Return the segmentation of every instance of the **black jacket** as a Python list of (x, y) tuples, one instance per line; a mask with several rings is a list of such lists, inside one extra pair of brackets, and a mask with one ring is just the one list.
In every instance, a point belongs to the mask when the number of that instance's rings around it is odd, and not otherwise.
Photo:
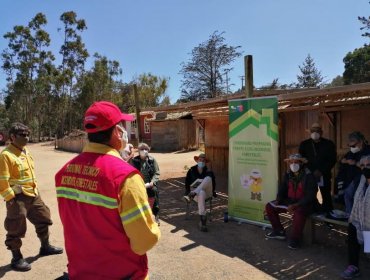
[(214, 173), (212, 171), (208, 171), (207, 167), (205, 166), (202, 171), (202, 173), (199, 173), (198, 171), (198, 167), (197, 165), (193, 165), (188, 171), (185, 180), (185, 195), (189, 194), (190, 192), (190, 187), (193, 182), (198, 179), (203, 179), (207, 176), (210, 176), (212, 179), (213, 194), (215, 191), (215, 189), (216, 185)]
[(323, 174), (323, 178), (327, 180), (331, 178), (331, 170), (334, 166), (336, 162), (336, 149), (335, 145), (331, 140), (324, 138), (320, 138), (320, 142), (315, 142), (311, 139), (309, 139), (302, 141), (299, 147), (299, 152), (302, 156), (308, 160), (307, 167), (312, 173), (316, 170), (319, 170)]

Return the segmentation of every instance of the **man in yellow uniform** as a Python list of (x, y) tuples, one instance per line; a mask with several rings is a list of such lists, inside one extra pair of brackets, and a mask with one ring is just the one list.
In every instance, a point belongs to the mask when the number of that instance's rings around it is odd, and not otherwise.
[(30, 265), (23, 257), (20, 250), (22, 243), (21, 238), (25, 237), (26, 229), (26, 217), (35, 227), (37, 235), (41, 242), (40, 255), (44, 256), (63, 253), (63, 249), (55, 247), (49, 244), (49, 233), (48, 228), (52, 223), (49, 209), (44, 203), (39, 194), (35, 177), (34, 162), (26, 146), (29, 140), (29, 128), (21, 123), (13, 123), (9, 132), (9, 138), (12, 142), (0, 153), (0, 194), (5, 199), (6, 203), (7, 212), (4, 224), (7, 233), (5, 243), (7, 247), (12, 253), (11, 267), (15, 270), (22, 271), (26, 271), (31, 269)]

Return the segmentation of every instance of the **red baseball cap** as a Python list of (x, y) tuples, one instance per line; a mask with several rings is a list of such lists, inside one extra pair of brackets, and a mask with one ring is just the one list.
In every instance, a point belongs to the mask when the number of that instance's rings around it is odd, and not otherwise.
[(85, 114), (84, 121), (84, 127), (87, 133), (93, 133), (106, 130), (112, 127), (122, 121), (131, 121), (135, 118), (131, 115), (122, 113), (120, 109), (114, 104), (110, 102), (104, 101), (100, 101), (98, 102), (94, 102), (87, 110)]

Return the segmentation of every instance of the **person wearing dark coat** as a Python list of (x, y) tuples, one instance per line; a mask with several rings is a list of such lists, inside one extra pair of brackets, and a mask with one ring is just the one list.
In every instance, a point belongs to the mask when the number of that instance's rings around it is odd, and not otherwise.
[(322, 196), (322, 200), (321, 211), (329, 214), (332, 209), (333, 211), (333, 206), (331, 194), (331, 169), (335, 166), (336, 160), (336, 148), (334, 143), (330, 140), (322, 137), (323, 132), (321, 126), (317, 123), (313, 123), (310, 129), (311, 135), (310, 139), (307, 139), (301, 142), (299, 146), (299, 152), (302, 156), (308, 160), (307, 167), (312, 173), (316, 179)]
[(358, 131), (354, 131), (348, 135), (348, 146), (350, 150), (346, 153), (340, 161), (338, 172), (335, 182), (334, 190), (336, 201), (345, 205), (346, 213), (350, 214), (352, 208), (354, 195), (356, 191), (360, 178), (362, 174), (359, 164), (361, 158), (366, 155), (370, 155), (370, 147), (367, 142), (367, 141), (362, 133)]
[(278, 239), (282, 240), (286, 239), (286, 233), (280, 221), (279, 213), (288, 213), (292, 214), (292, 229), (290, 235), (288, 246), (291, 249), (298, 249), (301, 240), (306, 219), (312, 212), (317, 201), (316, 197), (317, 189), (317, 184), (315, 179), (311, 172), (305, 167), (306, 159), (299, 154), (292, 154), (285, 160), (289, 165), (289, 170), (286, 174), (279, 188), (276, 200), (266, 204), (265, 211), (270, 222), (273, 230), (264, 236), (270, 239)]
[(205, 201), (212, 196), (216, 197), (215, 186), (216, 186), (215, 177), (214, 173), (208, 169), (206, 165), (209, 161), (204, 153), (202, 153), (198, 156), (194, 156), (194, 159), (197, 164), (191, 167), (188, 171), (185, 180), (185, 196), (184, 194), (183, 199), (186, 203), (190, 203), (193, 199), (197, 202), (198, 206), (198, 210), (200, 219), (199, 227), (201, 231), (206, 232), (208, 231), (207, 224), (207, 218), (205, 205)]

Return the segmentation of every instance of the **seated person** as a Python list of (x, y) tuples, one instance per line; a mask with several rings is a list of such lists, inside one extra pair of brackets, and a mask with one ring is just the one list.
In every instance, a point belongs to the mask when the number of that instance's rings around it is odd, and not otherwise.
[(351, 211), (353, 202), (354, 195), (356, 191), (361, 174), (361, 170), (358, 164), (362, 156), (370, 154), (370, 148), (364, 136), (361, 132), (355, 131), (350, 133), (348, 137), (348, 145), (350, 149), (343, 157), (340, 162), (338, 173), (336, 180), (335, 190), (334, 191), (337, 202), (341, 203), (345, 205), (346, 213), (349, 215)]
[(160, 173), (159, 167), (157, 161), (153, 157), (149, 155), (150, 147), (145, 143), (140, 143), (138, 146), (139, 155), (132, 158), (129, 162), (132, 166), (139, 170), (142, 175), (144, 179), (145, 185), (147, 192), (149, 202), (152, 209), (152, 212), (155, 217), (156, 222), (157, 222), (159, 226), (159, 200), (158, 185)]
[(206, 213), (205, 200), (212, 196), (212, 195), (216, 197), (215, 188), (215, 177), (212, 171), (209, 171), (206, 165), (209, 162), (204, 153), (202, 153), (198, 156), (194, 156), (194, 160), (198, 163), (188, 170), (185, 181), (185, 195), (183, 198), (185, 202), (190, 203), (193, 198), (198, 204), (198, 210), (200, 218), (200, 230), (204, 232), (208, 231), (206, 224), (207, 220)]
[(348, 234), (348, 257), (349, 265), (346, 270), (340, 276), (345, 279), (351, 279), (360, 275), (359, 264), (359, 257), (361, 245), (364, 243), (363, 231), (370, 231), (370, 187), (369, 189), (370, 181), (370, 155), (366, 155), (360, 159), (361, 170), (362, 174), (354, 197), (353, 206), (349, 219)]
[[(286, 233), (280, 221), (279, 213), (284, 213), (288, 212), (293, 215), (291, 235), (288, 245), (289, 249), (297, 249), (301, 240), (306, 219), (307, 216), (311, 214), (315, 205), (318, 203), (316, 197), (318, 189), (317, 183), (313, 175), (308, 168), (305, 168), (306, 159), (299, 154), (292, 154), (285, 160), (289, 165), (289, 169), (284, 178), (283, 182), (279, 188), (276, 201), (271, 202), (266, 204), (265, 210), (272, 227), (272, 231), (264, 235), (268, 238), (286, 240)], [(287, 206), (284, 208), (280, 206)]]

